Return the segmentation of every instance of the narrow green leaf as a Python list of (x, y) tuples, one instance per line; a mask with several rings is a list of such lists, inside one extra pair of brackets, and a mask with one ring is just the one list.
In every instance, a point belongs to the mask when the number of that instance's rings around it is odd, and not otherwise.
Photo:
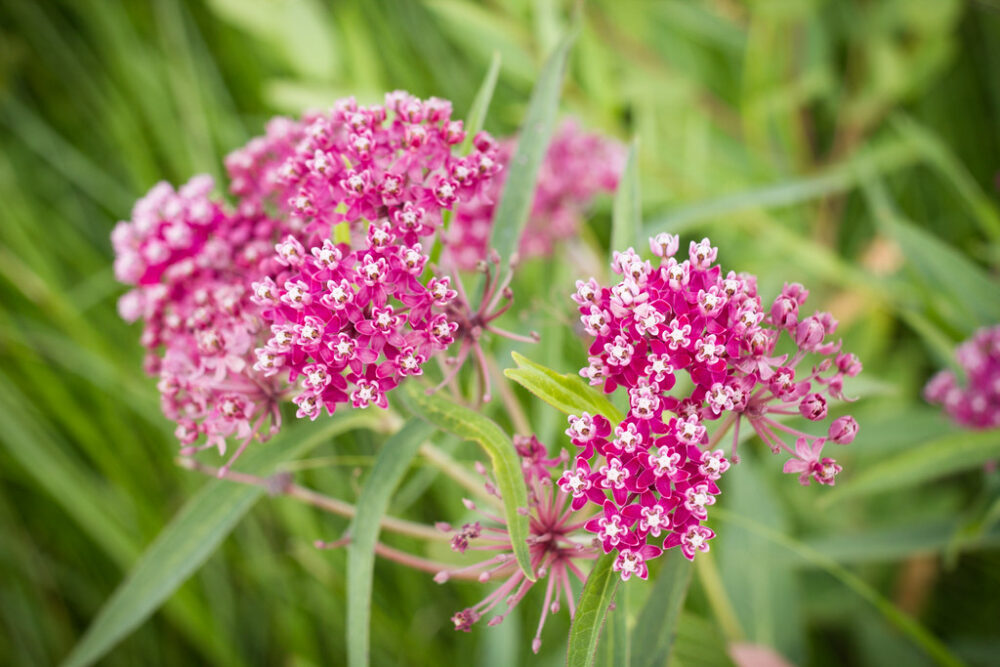
[(614, 609), (603, 637), (599, 643), (595, 661), (596, 667), (616, 667), (622, 665), (632, 665), (631, 650), (631, 636), (628, 632), (627, 626), (629, 603), (629, 587), (623, 583), (618, 588), (614, 598)]
[(1000, 429), (976, 432), (959, 431), (905, 451), (895, 456), (873, 463), (825, 496), (820, 504), (825, 507), (843, 499), (914, 486), (950, 474), (977, 467), (1000, 456)]
[(873, 606), (891, 624), (927, 653), (938, 664), (950, 667), (964, 664), (954, 656), (945, 645), (916, 620), (899, 609), (863, 580), (837, 563), (833, 559), (786, 535), (747, 517), (732, 513), (722, 508), (713, 508), (713, 517), (731, 525), (739, 525), (772, 541), (802, 559), (824, 570)]
[(369, 664), (370, 656), (369, 640), (375, 549), (380, 529), (380, 522), (388, 507), (390, 499), (421, 445), (435, 430), (434, 426), (417, 418), (412, 418), (382, 446), (370, 475), (358, 499), (357, 512), (349, 528), (350, 538), (347, 557), (347, 615), (346, 638), (349, 664), (354, 667), (362, 667)]
[(442, 429), (465, 439), (477, 442), (490, 456), (493, 470), (503, 502), (504, 515), (516, 559), (526, 577), (533, 582), (535, 578), (526, 541), (529, 534), (528, 517), (520, 512), (528, 506), (527, 493), (518, 457), (510, 439), (495, 422), (481, 415), (451, 401), (439, 393), (428, 395), (422, 386), (414, 382), (407, 382), (396, 393), (408, 406), (412, 413)]
[(489, 69), (481, 85), (465, 118), (465, 126), (466, 136), (461, 146), (459, 153), (463, 155), (469, 152), (475, 135), (483, 128), (498, 78), (502, 60), (499, 52), (494, 52)]
[(554, 128), (563, 77), (570, 49), (577, 31), (571, 30), (563, 39), (544, 65), (532, 93), (515, 151), (508, 166), (507, 179), (495, 213), (490, 246), (499, 252), (501, 258), (506, 261), (516, 249), (530, 212), (539, 170)]
[(584, 382), (579, 376), (559, 373), (533, 361), (516, 352), (512, 352), (512, 357), (519, 368), (514, 369), (505, 369), (504, 375), (522, 386), (536, 396), (566, 414), (578, 414), (585, 411), (592, 415), (601, 414), (615, 424), (621, 422), (625, 416), (602, 394)]
[[(263, 488), (212, 479), (188, 502), (145, 551), (130, 573), (100, 611), (82, 638), (64, 662), (64, 667), (93, 664), (157, 610), (211, 555), (236, 524), (265, 492)], [(319, 444), (367, 419), (369, 415), (344, 413), (319, 422), (301, 422), (284, 429), (274, 441), (250, 448), (241, 459), (241, 468), (256, 474), (270, 474), (280, 462), (300, 457)]]
[(634, 139), (630, 146), (625, 165), (614, 199), (612, 221), (612, 230), (610, 252), (621, 251), (631, 247), (641, 251), (642, 231), (640, 187), (637, 168), (638, 150), (638, 141)]
[(588, 577), (581, 594), (570, 630), (567, 657), (567, 667), (588, 667), (593, 664), (600, 635), (610, 606), (621, 579), (612, 569), (616, 554), (610, 553), (603, 556), (598, 560)]
[(642, 649), (634, 653), (632, 667), (650, 667), (666, 664), (677, 630), (677, 624), (690, 582), (693, 569), (693, 564), (685, 558), (678, 548), (666, 550), (662, 558), (664, 562), (656, 576), (647, 602), (640, 613), (635, 627), (632, 633), (632, 645)]

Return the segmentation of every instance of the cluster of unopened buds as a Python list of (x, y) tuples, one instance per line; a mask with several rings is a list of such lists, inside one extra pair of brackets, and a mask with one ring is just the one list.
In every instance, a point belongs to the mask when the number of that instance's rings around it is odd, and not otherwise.
[[(740, 424), (744, 419), (773, 451), (791, 454), (783, 470), (799, 475), (799, 482), (832, 485), (842, 467), (822, 453), (827, 443), (848, 444), (858, 432), (857, 422), (847, 415), (834, 420), (821, 438), (784, 425), (783, 417), (798, 416), (817, 422), (827, 419), (829, 398), (844, 400), (843, 380), (862, 371), (856, 356), (841, 351), (841, 343), (828, 341), (838, 324), (828, 313), (802, 314), (807, 291), (798, 284), (787, 285), (767, 310), (757, 293), (754, 276), (723, 271), (715, 263), (717, 251), (707, 239), (690, 243), (687, 259), (678, 260), (679, 237), (663, 233), (649, 241), (657, 265), (632, 250), (615, 254), (612, 267), (621, 280), (611, 287), (600, 287), (595, 280), (579, 281), (574, 295), (585, 331), (591, 338), (589, 365), (580, 374), (609, 394), (621, 386), (628, 392), (629, 408), (623, 421), (613, 425), (605, 415), (571, 415), (566, 433), (579, 449), (574, 466), (562, 475), (558, 485), (573, 497), (574, 510), (593, 502), (602, 512), (585, 526), (599, 538), (605, 553), (618, 552), (614, 567), (624, 579), (648, 576), (647, 561), (676, 546), (691, 560), (697, 551), (707, 551), (714, 532), (703, 524), (720, 491), (717, 482), (735, 460)], [(733, 448), (728, 458), (716, 445), (734, 424)], [(789, 355), (776, 352), (783, 331), (795, 346)], [(817, 360), (807, 371), (799, 367), (809, 356)], [(782, 435), (794, 439), (794, 446), (787, 444)], [(709, 427), (719, 423), (710, 437)]]
[(951, 418), (963, 427), (973, 429), (987, 429), (1000, 427), (1000, 325), (979, 329), (973, 336), (958, 347), (955, 354), (958, 365), (966, 377), (963, 384), (952, 370), (939, 371), (926, 385), (924, 393), (927, 400), (936, 404), (940, 404)]
[(199, 176), (178, 191), (160, 183), (135, 205), (131, 221), (118, 224), (113, 234), (116, 276), (135, 288), (120, 300), (120, 313), (129, 321), (143, 319), (148, 372), (158, 375), (164, 412), (175, 421), (184, 455), (212, 446), (223, 452), (231, 435), (240, 440), (234, 460), (250, 441), (270, 435), (280, 426), (279, 403), (293, 395), (299, 417), (316, 418), (323, 407), (332, 413), (339, 403), (386, 406), (386, 394), (406, 376), (419, 374), (425, 362), (460, 337), (481, 333), (459, 329), (464, 324), (488, 324), (499, 301), (511, 301), (506, 284), (497, 300), (491, 298), (474, 314), (446, 277), (426, 277), (427, 254), (443, 224), (443, 212), (484, 197), (501, 168), (495, 141), (483, 132), (475, 137), (469, 155), (453, 155), (453, 149), (466, 138), (461, 121), (451, 119), (451, 103), (434, 98), (423, 101), (400, 91), (387, 95), (385, 104), (361, 108), (353, 99), (340, 100), (330, 112), (306, 114), (300, 122), (281, 117), (270, 122), (266, 133), (230, 155), (226, 161), (235, 207), (212, 198), (213, 181)]

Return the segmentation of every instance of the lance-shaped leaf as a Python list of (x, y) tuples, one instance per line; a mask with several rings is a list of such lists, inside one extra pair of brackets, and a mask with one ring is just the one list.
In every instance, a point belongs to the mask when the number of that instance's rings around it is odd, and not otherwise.
[[(97, 661), (159, 608), (211, 555), (236, 524), (265, 492), (262, 487), (238, 484), (222, 480), (211, 480), (190, 500), (163, 530), (140, 558), (131, 572), (100, 611), (82, 638), (64, 662), (64, 667), (86, 665)], [(255, 474), (270, 474), (279, 463), (301, 457), (316, 446), (370, 418), (367, 414), (356, 411), (336, 415), (318, 422), (301, 422), (286, 428), (273, 441), (249, 448), (240, 461), (242, 469)]]
[(503, 502), (504, 516), (516, 560), (527, 578), (534, 582), (535, 576), (531, 566), (529, 550), (526, 541), (529, 534), (528, 516), (525, 511), (528, 506), (527, 493), (519, 460), (511, 440), (495, 422), (471, 410), (453, 402), (439, 393), (428, 395), (422, 386), (414, 382), (407, 382), (395, 394), (404, 400), (411, 412), (441, 429), (477, 443), (484, 449), (491, 459), (493, 471)]
[(634, 653), (632, 665), (636, 667), (663, 665), (667, 662), (677, 631), (677, 625), (691, 578), (693, 565), (678, 548), (667, 549), (663, 556), (664, 562), (655, 577), (649, 597), (639, 616), (631, 637), (632, 644), (643, 649)]
[(402, 428), (383, 445), (357, 502), (357, 512), (349, 528), (350, 540), (347, 558), (347, 595), (348, 609), (346, 633), (349, 664), (353, 667), (369, 665), (370, 652), (369, 648), (371, 605), (375, 552), (381, 521), (387, 510), (391, 497), (424, 440), (434, 432), (434, 425), (412, 417)]
[(513, 351), (512, 357), (519, 368), (504, 370), (504, 375), (522, 386), (536, 396), (566, 414), (578, 414), (585, 411), (592, 415), (601, 414), (614, 424), (621, 422), (625, 416), (601, 393), (586, 383), (578, 375), (560, 374)]
[(589, 667), (593, 664), (599, 639), (611, 604), (621, 579), (613, 570), (616, 554), (612, 552), (599, 558), (589, 575), (580, 596), (575, 615), (570, 630), (567, 654), (567, 667)]
[(570, 48), (577, 32), (572, 29), (561, 41), (544, 65), (532, 92), (515, 151), (507, 168), (506, 182), (495, 213), (490, 245), (505, 261), (515, 251), (530, 212), (539, 170), (553, 133), (564, 72)]

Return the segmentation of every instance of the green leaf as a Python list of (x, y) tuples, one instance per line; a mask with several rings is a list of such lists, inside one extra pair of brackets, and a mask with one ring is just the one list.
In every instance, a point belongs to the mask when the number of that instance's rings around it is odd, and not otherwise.
[(570, 630), (567, 657), (567, 667), (588, 667), (593, 664), (600, 635), (610, 606), (621, 579), (612, 569), (616, 554), (610, 553), (599, 558), (587, 579), (581, 594)]
[(566, 414), (577, 414), (587, 412), (592, 415), (601, 414), (614, 424), (621, 422), (625, 416), (602, 394), (584, 382), (579, 376), (559, 373), (533, 361), (516, 352), (512, 352), (512, 357), (519, 368), (504, 370), (504, 375), (522, 386), (536, 396)]
[(408, 406), (412, 413), (442, 429), (465, 439), (477, 442), (490, 457), (493, 470), (502, 499), (505, 519), (516, 559), (526, 577), (533, 582), (535, 578), (526, 541), (529, 535), (528, 517), (520, 512), (528, 506), (527, 493), (521, 468), (516, 452), (510, 439), (495, 422), (446, 398), (440, 392), (429, 396), (422, 386), (414, 382), (407, 382), (396, 393)]
[(632, 633), (632, 644), (642, 650), (635, 653), (631, 667), (650, 667), (666, 664), (677, 630), (677, 624), (690, 582), (693, 569), (693, 565), (678, 548), (666, 550), (662, 558), (664, 562), (656, 576), (647, 602), (640, 613), (635, 627)]
[(631, 650), (631, 636), (628, 632), (627, 624), (629, 609), (629, 587), (623, 584), (619, 586), (614, 598), (614, 609), (603, 637), (599, 644), (595, 658), (595, 662), (598, 667), (614, 667), (622, 665), (632, 665)]
[(481, 85), (465, 118), (465, 126), (466, 136), (461, 146), (459, 153), (463, 155), (470, 151), (475, 135), (483, 128), (486, 116), (492, 99), (499, 74), (502, 60), (499, 52), (494, 52), (489, 69)]
[(516, 249), (530, 212), (539, 170), (548, 146), (554, 128), (563, 77), (570, 49), (577, 31), (571, 30), (563, 39), (544, 65), (532, 93), (514, 153), (507, 168), (507, 179), (495, 213), (490, 246), (498, 251), (503, 260), (508, 259)]
[(375, 552), (382, 517), (386, 513), (390, 499), (421, 445), (435, 430), (432, 424), (412, 418), (382, 446), (370, 475), (358, 499), (357, 512), (349, 528), (351, 540), (348, 547), (347, 562), (347, 614), (346, 638), (349, 665), (359, 667), (369, 665), (370, 651), (369, 647), (371, 606)]
[(873, 463), (825, 496), (820, 504), (825, 507), (843, 499), (914, 486), (950, 474), (977, 467), (1000, 456), (1000, 429), (979, 432), (959, 431), (905, 451), (895, 456)]
[(638, 144), (637, 140), (633, 140), (630, 146), (623, 172), (616, 191), (613, 207), (612, 222), (612, 230), (610, 252), (621, 251), (631, 247), (641, 250), (642, 236), (642, 218), (639, 177), (637, 172)]
[[(145, 620), (208, 559), (236, 524), (266, 491), (261, 487), (238, 484), (220, 480), (211, 480), (188, 502), (146, 550), (129, 574), (100, 611), (82, 638), (64, 662), (64, 667), (87, 665), (97, 661)], [(368, 419), (366, 414), (341, 413), (320, 422), (300, 422), (284, 430), (271, 442), (249, 448), (240, 461), (242, 467), (253, 474), (270, 474), (280, 462), (300, 457), (316, 446)]]

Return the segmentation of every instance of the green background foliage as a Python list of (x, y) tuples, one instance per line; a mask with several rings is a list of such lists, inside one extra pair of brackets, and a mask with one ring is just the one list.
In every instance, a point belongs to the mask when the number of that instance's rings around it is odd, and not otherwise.
[[(593, 0), (582, 5), (562, 91), (559, 115), (636, 145), (642, 230), (680, 232), (684, 241), (710, 234), (724, 267), (757, 273), (766, 299), (791, 280), (808, 285), (812, 303), (839, 316), (846, 347), (861, 356), (866, 371), (847, 391), (865, 398), (850, 408), (863, 426), (856, 442), (836, 452), (845, 469), (837, 490), (800, 487), (758, 441), (747, 440), (723, 485), (712, 555), (696, 564), (672, 651), (675, 665), (727, 665), (726, 643), (748, 642), (773, 648), (796, 664), (923, 664), (955, 657), (970, 664), (994, 664), (1000, 652), (1000, 482), (981, 465), (1000, 456), (1000, 434), (963, 434), (919, 398), (922, 385), (974, 328), (1000, 320), (1000, 218), (996, 186), (1000, 151), (1000, 4), (956, 0), (660, 1)], [(346, 94), (371, 103), (395, 88), (452, 99), (459, 117), (470, 108), (496, 52), (502, 63), (484, 128), (504, 136), (520, 127), (541, 68), (571, 28), (573, 8), (561, 0), (412, 1), (231, 0), (131, 2), (0, 0), (0, 628), (0, 662), (49, 665), (64, 660), (135, 563), (177, 567), (177, 554), (212, 554), (154, 615), (107, 654), (101, 664), (345, 664), (346, 552), (314, 550), (313, 541), (338, 539), (350, 523), (284, 498), (231, 488), (176, 466), (172, 429), (159, 413), (154, 381), (142, 375), (138, 328), (118, 320), (108, 232), (146, 190), (162, 178), (178, 184), (199, 171), (221, 176), (223, 156), (262, 130), (268, 116), (328, 105)], [(529, 653), (542, 595), (535, 590), (501, 626), (455, 634), (448, 617), (484, 596), (489, 588), (475, 583), (434, 584), (430, 575), (376, 560), (371, 625), (372, 664), (564, 664), (569, 622), (564, 612), (549, 619), (540, 656)], [(543, 334), (537, 346), (489, 342), (498, 369), (515, 368), (514, 349), (558, 374), (575, 372), (585, 357), (567, 295), (575, 278), (606, 277), (613, 203), (606, 196), (554, 262), (525, 262), (514, 283), (517, 305), (504, 326)], [(275, 440), (244, 463), (292, 470), (299, 482), (353, 503), (396, 422), (374, 414), (301, 431), (297, 442)], [(425, 523), (463, 520), (463, 488), (420, 454), (389, 503), (389, 514)], [(620, 585), (607, 624), (615, 639), (597, 657), (608, 661), (654, 636), (667, 585), (654, 580)], [(524, 362), (505, 389), (549, 448), (568, 447), (562, 414), (521, 387), (548, 386), (557, 379)], [(221, 504), (201, 514), (221, 532), (203, 542), (146, 552), (181, 507), (202, 497)], [(427, 557), (462, 563), (446, 545), (382, 533), (387, 544)], [(432, 442), (457, 461), (487, 460), (477, 448), (438, 431)], [(484, 412), (508, 433), (525, 431), (496, 394)], [(160, 589), (134, 604), (157, 607)]]

